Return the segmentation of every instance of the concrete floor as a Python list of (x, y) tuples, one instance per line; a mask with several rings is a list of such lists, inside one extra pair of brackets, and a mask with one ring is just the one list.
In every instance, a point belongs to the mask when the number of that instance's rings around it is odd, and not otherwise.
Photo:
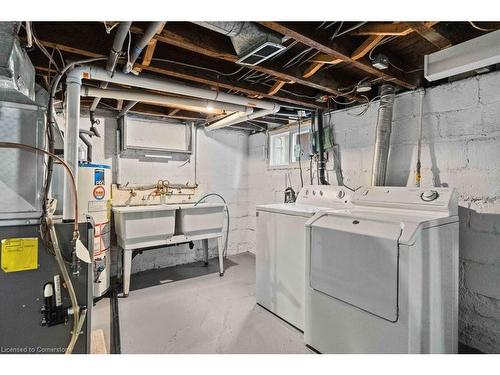
[[(216, 259), (211, 260), (208, 267), (204, 267), (203, 263), (196, 263), (168, 268), (147, 271), (132, 275), (130, 294), (128, 298), (119, 298), (119, 310), (122, 353), (295, 353), (312, 353), (304, 346), (302, 333), (259, 306), (255, 302), (255, 256), (250, 253), (243, 253), (226, 259), (226, 272), (223, 278), (219, 277)], [(98, 303), (93, 315), (99, 315), (93, 320), (103, 326), (103, 313), (109, 319), (109, 305), (100, 307), (104, 300)]]

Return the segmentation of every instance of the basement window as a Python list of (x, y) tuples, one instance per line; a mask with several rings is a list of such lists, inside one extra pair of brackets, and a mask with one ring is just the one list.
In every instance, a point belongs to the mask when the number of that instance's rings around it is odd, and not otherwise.
[(290, 136), (288, 131), (286, 132), (270, 135), (270, 166), (284, 166), (289, 164), (290, 150), (289, 151), (290, 139), (289, 141)]
[(269, 167), (297, 167), (299, 160), (303, 161), (308, 160), (311, 152), (311, 139), (310, 126), (306, 125), (301, 127), (300, 134), (296, 125), (284, 131), (279, 131), (269, 134)]

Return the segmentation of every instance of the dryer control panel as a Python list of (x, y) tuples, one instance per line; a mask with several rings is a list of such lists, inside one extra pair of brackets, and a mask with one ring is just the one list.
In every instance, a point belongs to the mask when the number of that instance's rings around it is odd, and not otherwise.
[(309, 185), (302, 188), (298, 194), (296, 201), (297, 204), (304, 204), (317, 206), (328, 207), (342, 203), (344, 205), (350, 202), (351, 198), (352, 192), (343, 186), (321, 185)]
[(352, 198), (352, 202), (354, 206), (373, 206), (409, 210), (436, 211), (447, 212), (451, 215), (457, 215), (458, 209), (458, 196), (456, 190), (452, 188), (437, 188), (433, 187), (429, 188), (395, 187), (377, 186), (379, 187), (362, 187), (355, 192)]

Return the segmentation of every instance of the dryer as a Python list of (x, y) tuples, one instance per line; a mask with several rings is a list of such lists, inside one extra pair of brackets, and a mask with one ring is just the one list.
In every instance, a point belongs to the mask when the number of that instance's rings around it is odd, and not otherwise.
[(456, 353), (458, 344), (458, 210), (457, 195), (454, 189), (440, 188), (371, 187), (358, 189), (352, 196), (352, 208), (341, 211), (319, 212), (306, 223), (306, 254), (305, 343), (321, 353)]
[(300, 330), (304, 329), (305, 260), (305, 224), (317, 211), (338, 208), (344, 208), (349, 205), (351, 192), (343, 186), (323, 186), (307, 186), (301, 189), (295, 203), (289, 203), (260, 205), (256, 207), (257, 222), (256, 227), (256, 299), (257, 303), (286, 321)]

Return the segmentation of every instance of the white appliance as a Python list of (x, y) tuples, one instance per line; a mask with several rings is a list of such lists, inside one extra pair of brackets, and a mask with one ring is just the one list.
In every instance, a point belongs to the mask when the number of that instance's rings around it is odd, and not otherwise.
[(457, 195), (454, 189), (439, 188), (371, 187), (358, 189), (352, 196), (352, 208), (343, 211), (319, 212), (306, 223), (306, 315), (304, 339), (306, 344), (322, 353), (456, 353), (458, 344), (458, 236)]
[(94, 286), (94, 297), (100, 297), (109, 289), (110, 283), (110, 220), (111, 186), (111, 170), (110, 166), (106, 165), (87, 163), (79, 163), (78, 182), (78, 203), (80, 215), (80, 221), (86, 221), (85, 216), (90, 215), (93, 219), (95, 224), (93, 254)]
[(351, 192), (343, 186), (307, 186), (301, 189), (295, 203), (289, 203), (260, 205), (256, 207), (257, 224), (256, 229), (256, 302), (300, 330), (304, 329), (305, 260), (305, 223), (317, 212), (322, 209), (344, 208), (349, 205)]

